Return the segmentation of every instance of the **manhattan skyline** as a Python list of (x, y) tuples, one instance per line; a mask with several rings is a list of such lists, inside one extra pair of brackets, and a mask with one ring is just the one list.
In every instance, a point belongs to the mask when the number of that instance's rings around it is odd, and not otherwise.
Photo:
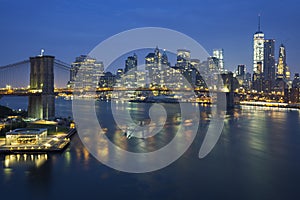
[(93, 1), (86, 2), (82, 1), (73, 2), (69, 1), (60, 2), (56, 1), (39, 3), (38, 1), (30, 1), (18, 3), (3, 0), (0, 10), (3, 18), (0, 29), (2, 36), (0, 40), (4, 47), (0, 49), (2, 57), (0, 65), (4, 65), (28, 58), (33, 55), (38, 55), (41, 48), (45, 49), (47, 54), (54, 55), (66, 62), (71, 63), (77, 55), (86, 54), (94, 48), (98, 43), (119, 32), (133, 28), (148, 26), (153, 26), (169, 28), (182, 32), (195, 39), (212, 55), (213, 49), (224, 48), (224, 54), (225, 68), (232, 71), (236, 69), (238, 64), (246, 64), (248, 71), (252, 73), (253, 53), (253, 35), (257, 30), (257, 15), (261, 14), (261, 29), (265, 34), (267, 38), (275, 39), (275, 58), (278, 59), (279, 47), (282, 42), (285, 46), (287, 51), (287, 63), (291, 70), (291, 75), (298, 71), (298, 61), (297, 56), (300, 52), (299, 48), (300, 44), (296, 37), (299, 31), (297, 26), (300, 16), (294, 15), (300, 6), (296, 4), (291, 0), (283, 2), (275, 1), (253, 1), (249, 2), (241, 1), (188, 1), (180, 4), (178, 1), (164, 2), (155, 1), (151, 4), (146, 2), (132, 1), (128, 3), (124, 1), (113, 1), (104, 3)]

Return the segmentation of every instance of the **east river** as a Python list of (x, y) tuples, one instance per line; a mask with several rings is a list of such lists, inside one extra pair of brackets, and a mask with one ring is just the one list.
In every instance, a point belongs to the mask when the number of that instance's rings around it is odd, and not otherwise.
[[(57, 154), (11, 155), (0, 155), (0, 193), (1, 199), (152, 199), (256, 199), (300, 199), (300, 111), (291, 109), (254, 107), (241, 106), (228, 113), (225, 118), (223, 131), (215, 147), (205, 158), (199, 159), (198, 155), (205, 133), (210, 122), (210, 107), (196, 107), (200, 112), (200, 122), (197, 136), (188, 150), (176, 161), (163, 169), (153, 172), (138, 174), (121, 172), (110, 168), (101, 163), (88, 152), (77, 135), (73, 137), (69, 146), (64, 152)], [(178, 124), (172, 120), (180, 114), (175, 104), (163, 105), (171, 110), (167, 118), (168, 127), (151, 141), (132, 138), (128, 139), (118, 130), (113, 120), (110, 102), (95, 101), (98, 119), (106, 129), (108, 138), (114, 143), (125, 149), (135, 152), (158, 149), (172, 140), (176, 132)], [(1, 105), (8, 106), (14, 109), (27, 109), (27, 97), (3, 97), (0, 101)], [(67, 117), (72, 116), (72, 102), (59, 98), (56, 102), (56, 116)], [(146, 103), (130, 103), (131, 117), (142, 119), (151, 105)]]

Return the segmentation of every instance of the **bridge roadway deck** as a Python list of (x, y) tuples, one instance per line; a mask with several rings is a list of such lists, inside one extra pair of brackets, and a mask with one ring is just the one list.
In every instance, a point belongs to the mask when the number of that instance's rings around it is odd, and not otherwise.
[[(204, 93), (214, 92), (212, 91), (206, 90), (200, 89), (202, 90), (196, 89), (172, 89), (168, 90), (164, 89), (158, 89), (138, 88), (99, 88), (96, 90), (91, 90), (87, 91), (85, 90), (82, 92), (91, 93), (97, 93), (115, 91), (119, 92), (134, 91), (155, 91), (166, 92), (170, 91), (175, 92), (187, 92), (194, 91)], [(39, 91), (37, 92), (35, 91), (33, 92), (27, 89), (18, 89), (14, 90), (0, 89), (0, 95), (4, 96), (38, 96), (42, 94), (44, 94), (43, 93)], [(72, 94), (73, 94), (73, 90), (67, 89), (55, 89), (54, 91), (54, 95), (58, 95), (59, 93)]]

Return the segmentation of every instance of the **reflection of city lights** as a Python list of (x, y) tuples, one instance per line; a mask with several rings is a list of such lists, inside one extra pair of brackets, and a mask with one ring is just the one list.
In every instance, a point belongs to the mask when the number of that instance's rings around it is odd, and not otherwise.
[(10, 161), (9, 163), (10, 157), (8, 156), (9, 155), (5, 156), (5, 160), (4, 165), (6, 168), (9, 168), (9, 165)]
[(69, 166), (71, 162), (71, 154), (68, 150), (66, 153), (65, 151), (65, 157), (67, 165)]
[(87, 162), (89, 158), (89, 153), (87, 149), (85, 147), (83, 150), (84, 161)]
[(14, 155), (7, 155), (5, 156), (4, 165), (5, 168), (12, 168), (16, 166), (28, 165), (32, 165), (38, 167), (42, 165), (47, 159), (47, 154), (37, 154), (39, 155), (33, 154), (30, 155), (26, 154), (16, 154), (18, 155), (12, 154)]

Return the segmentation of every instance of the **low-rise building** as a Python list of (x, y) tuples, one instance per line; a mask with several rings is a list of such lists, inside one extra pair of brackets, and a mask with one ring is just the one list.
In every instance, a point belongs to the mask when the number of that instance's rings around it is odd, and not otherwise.
[(16, 129), (12, 131), (6, 133), (6, 145), (37, 145), (41, 144), (44, 139), (46, 139), (47, 135), (47, 129), (41, 128), (23, 128), (19, 129)]

